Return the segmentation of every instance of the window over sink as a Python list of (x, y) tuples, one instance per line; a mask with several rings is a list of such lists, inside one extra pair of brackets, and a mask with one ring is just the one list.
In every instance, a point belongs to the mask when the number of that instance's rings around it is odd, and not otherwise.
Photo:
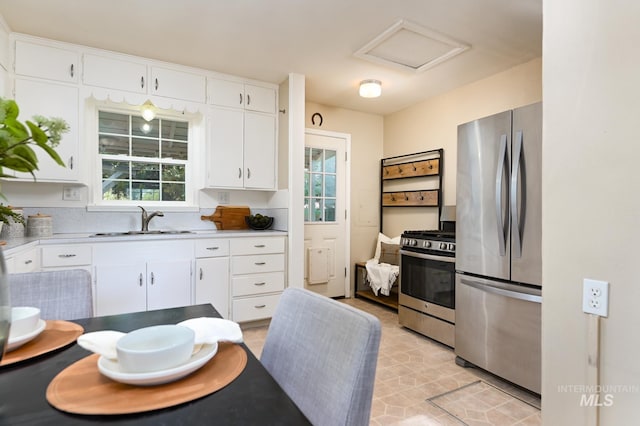
[(103, 108), (97, 108), (97, 158), (95, 180), (97, 187), (94, 193), (96, 204), (107, 206), (143, 205), (188, 206), (192, 204), (191, 168), (194, 163), (192, 146), (193, 140), (192, 124), (187, 117), (177, 116), (160, 116), (149, 121), (144, 120), (139, 111), (131, 109), (122, 110)]

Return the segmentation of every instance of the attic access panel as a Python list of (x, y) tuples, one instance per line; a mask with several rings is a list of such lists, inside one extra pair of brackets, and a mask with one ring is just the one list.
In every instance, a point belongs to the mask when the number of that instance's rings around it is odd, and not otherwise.
[(400, 20), (353, 54), (357, 57), (380, 64), (417, 72), (426, 70), (467, 50), (470, 46), (417, 24), (404, 20)]

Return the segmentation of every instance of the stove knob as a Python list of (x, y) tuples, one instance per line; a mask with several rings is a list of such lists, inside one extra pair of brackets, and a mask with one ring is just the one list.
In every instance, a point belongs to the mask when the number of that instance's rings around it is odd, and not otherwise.
[(426, 248), (430, 248), (431, 246), (432, 245), (430, 241), (426, 241), (423, 243), (423, 247)]
[(448, 245), (448, 250), (451, 251), (455, 251), (455, 244), (451, 243), (449, 244)]
[(411, 246), (417, 246), (417, 241), (413, 239), (409, 239), (411, 240), (408, 240), (408, 244)]
[(439, 248), (442, 250), (446, 250), (447, 248), (447, 244), (445, 243), (440, 243)]

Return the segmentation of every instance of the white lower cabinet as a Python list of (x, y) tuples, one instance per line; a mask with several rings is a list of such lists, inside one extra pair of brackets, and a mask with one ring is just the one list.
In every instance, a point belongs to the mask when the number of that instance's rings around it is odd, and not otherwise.
[(285, 242), (283, 237), (251, 237), (231, 239), (231, 259), (232, 319), (237, 322), (244, 322), (270, 318), (273, 314), (281, 293), (285, 287)]
[(196, 257), (195, 303), (198, 304), (211, 303), (221, 316), (226, 319), (230, 318), (229, 305), (229, 240), (223, 239), (206, 239), (202, 240), (197, 240), (195, 245)]
[(39, 248), (33, 247), (12, 255), (5, 258), (5, 262), (8, 273), (19, 273), (36, 272), (40, 270), (40, 261)]
[(94, 248), (94, 264), (96, 293), (96, 316), (108, 315), (192, 305), (192, 265), (194, 256), (193, 241), (178, 241), (110, 243), (96, 244)]

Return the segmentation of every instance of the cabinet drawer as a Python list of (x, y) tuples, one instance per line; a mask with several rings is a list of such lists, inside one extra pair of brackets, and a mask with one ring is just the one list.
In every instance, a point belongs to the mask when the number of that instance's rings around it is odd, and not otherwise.
[(196, 240), (195, 247), (195, 254), (196, 258), (216, 257), (229, 256), (229, 240), (223, 239), (203, 239), (201, 240)]
[(42, 247), (42, 267), (55, 267), (64, 266), (87, 265), (92, 263), (92, 249), (90, 245), (66, 245), (62, 246), (48, 246)]
[(273, 273), (257, 274), (246, 276), (233, 277), (232, 282), (232, 288), (233, 296), (245, 296), (280, 291), (284, 291), (284, 272), (271, 272)]
[(269, 295), (237, 299), (233, 300), (233, 321), (240, 322), (258, 320), (272, 317), (280, 297), (280, 293), (273, 295)]
[(245, 256), (232, 257), (232, 266), (231, 270), (233, 275), (258, 273), (269, 272), (284, 271), (284, 254), (269, 254), (265, 255)]
[(13, 257), (13, 270), (10, 270), (10, 272), (20, 273), (33, 272), (39, 270), (40, 265), (39, 264), (38, 252), (37, 248), (34, 248), (25, 252), (17, 254)]
[(231, 253), (235, 255), (270, 253), (284, 253), (285, 242), (283, 237), (263, 237), (261, 238), (233, 239), (231, 242)]

